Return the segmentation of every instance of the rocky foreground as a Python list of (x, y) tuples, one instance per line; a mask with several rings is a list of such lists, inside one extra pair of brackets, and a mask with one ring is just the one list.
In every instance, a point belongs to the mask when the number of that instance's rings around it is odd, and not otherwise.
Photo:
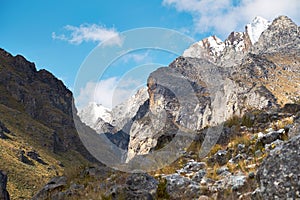
[(122, 173), (103, 167), (94, 166), (85, 168), (78, 176), (70, 182), (66, 176), (55, 177), (36, 194), (33, 199), (79, 199), (83, 197), (94, 199), (209, 199), (300, 199), (300, 177), (299, 173), (300, 151), (299, 145), (300, 139), (300, 105), (290, 105), (282, 109), (265, 113), (253, 113), (247, 118), (233, 118), (227, 121), (224, 130), (232, 135), (225, 143), (216, 145), (205, 158), (199, 160), (198, 153), (201, 143), (196, 140), (183, 154), (179, 159), (169, 166), (157, 171), (149, 173), (136, 173), (130, 174)]

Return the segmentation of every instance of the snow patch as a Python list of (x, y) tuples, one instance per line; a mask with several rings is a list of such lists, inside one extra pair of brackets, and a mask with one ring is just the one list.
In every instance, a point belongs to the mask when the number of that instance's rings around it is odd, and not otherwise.
[(224, 42), (216, 36), (211, 36), (209, 37), (204, 39), (192, 45), (187, 49), (184, 51), (183, 56), (186, 57), (199, 57), (200, 54), (201, 56), (204, 52), (208, 52), (211, 56), (217, 56), (221, 55), (222, 51), (224, 50), (225, 46)]
[(250, 39), (252, 44), (255, 44), (258, 40), (263, 31), (264, 31), (270, 26), (271, 22), (261, 17), (258, 16), (254, 18), (254, 19), (251, 23), (246, 25), (246, 31), (249, 36)]
[(100, 118), (106, 122), (110, 123), (112, 119), (111, 110), (105, 107), (100, 104), (98, 104), (95, 102), (90, 102), (88, 105), (81, 110), (79, 111), (78, 115), (83, 123), (84, 123), (92, 128), (94, 128), (95, 125), (99, 118)]

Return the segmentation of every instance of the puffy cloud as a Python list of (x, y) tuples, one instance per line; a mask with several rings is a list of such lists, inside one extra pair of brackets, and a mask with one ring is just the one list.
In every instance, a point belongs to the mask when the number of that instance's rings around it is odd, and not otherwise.
[(229, 0), (221, 0), (217, 1), (213, 0), (163, 0), (163, 5), (173, 7), (180, 12), (186, 12), (190, 13), (193, 17), (194, 23), (194, 27), (196, 32), (203, 33), (213, 31), (222, 36), (227, 36), (231, 31), (236, 30), (243, 30), (245, 24), (249, 23), (255, 16), (260, 16), (265, 18), (271, 20), (280, 15), (286, 15), (293, 19), (297, 24), (300, 20), (300, 15), (297, 13), (300, 9), (300, 4), (299, 0)]
[(54, 31), (52, 34), (52, 38), (54, 39), (66, 41), (72, 44), (80, 44), (83, 42), (99, 42), (97, 43), (105, 42), (106, 45), (122, 45), (122, 39), (119, 33), (113, 28), (106, 28), (102, 26), (95, 24), (83, 24), (78, 27), (69, 25), (64, 26), (64, 30), (69, 33), (67, 34), (61, 34), (57, 35)]

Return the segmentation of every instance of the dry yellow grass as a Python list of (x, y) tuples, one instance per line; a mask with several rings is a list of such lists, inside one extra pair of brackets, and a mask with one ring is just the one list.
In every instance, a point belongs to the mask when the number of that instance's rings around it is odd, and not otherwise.
[(273, 122), (272, 123), (271, 125), (274, 130), (276, 130), (284, 128), (285, 126), (293, 124), (293, 117), (286, 117), (288, 118), (284, 118)]
[[(42, 140), (51, 140), (53, 131), (45, 126), (32, 119), (27, 115), (15, 110), (0, 104), (0, 119), (11, 132), (13, 134), (7, 134), (10, 138), (5, 140), (1, 139), (0, 152), (0, 169), (6, 171), (8, 174), (8, 183), (7, 188), (12, 200), (17, 199), (29, 199), (46, 184), (49, 180), (55, 176), (64, 174), (64, 170), (72, 166), (80, 166), (84, 161), (76, 152), (70, 152), (66, 155), (63, 154), (59, 155), (52, 153), (49, 147), (44, 147), (40, 145)], [(23, 149), (26, 152), (34, 150), (38, 152), (42, 160), (46, 162), (49, 165), (44, 165), (33, 160), (34, 165), (29, 165), (21, 162), (18, 158), (18, 152)], [(64, 167), (58, 166), (61, 161), (66, 166)]]
[[(287, 56), (285, 58), (283, 55), (279, 56), (273, 55), (275, 56), (268, 56), (268, 60), (272, 61), (276, 66), (276, 68), (274, 69), (268, 69), (270, 74), (274, 75), (267, 80), (262, 79), (261, 81), (264, 82), (268, 90), (270, 90), (277, 99), (278, 103), (282, 106), (287, 103), (293, 103), (294, 99), (292, 98), (297, 97), (299, 97), (300, 89), (300, 77), (293, 71), (299, 66), (300, 60), (300, 56), (290, 57)], [(286, 67), (286, 68), (289, 68), (285, 70), (282, 69)]]

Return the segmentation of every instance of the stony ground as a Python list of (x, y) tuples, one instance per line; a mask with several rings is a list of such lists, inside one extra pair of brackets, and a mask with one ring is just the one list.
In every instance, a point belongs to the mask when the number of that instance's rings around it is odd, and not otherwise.
[(299, 168), (299, 131), (300, 113), (296, 105), (296, 112), (291, 113), (283, 110), (264, 112), (256, 112), (248, 113), (248, 118), (240, 118), (234, 117), (226, 122), (224, 130), (231, 133), (232, 137), (227, 140), (215, 145), (204, 159), (200, 159), (197, 153), (201, 145), (197, 140), (185, 151), (183, 156), (169, 166), (157, 171), (146, 174), (128, 174), (112, 170), (102, 166), (90, 166), (78, 171), (73, 177), (69, 175), (53, 178), (33, 199), (46, 199), (50, 197), (56, 199), (182, 199), (274, 199), (299, 198), (299, 189), (300, 185)]

